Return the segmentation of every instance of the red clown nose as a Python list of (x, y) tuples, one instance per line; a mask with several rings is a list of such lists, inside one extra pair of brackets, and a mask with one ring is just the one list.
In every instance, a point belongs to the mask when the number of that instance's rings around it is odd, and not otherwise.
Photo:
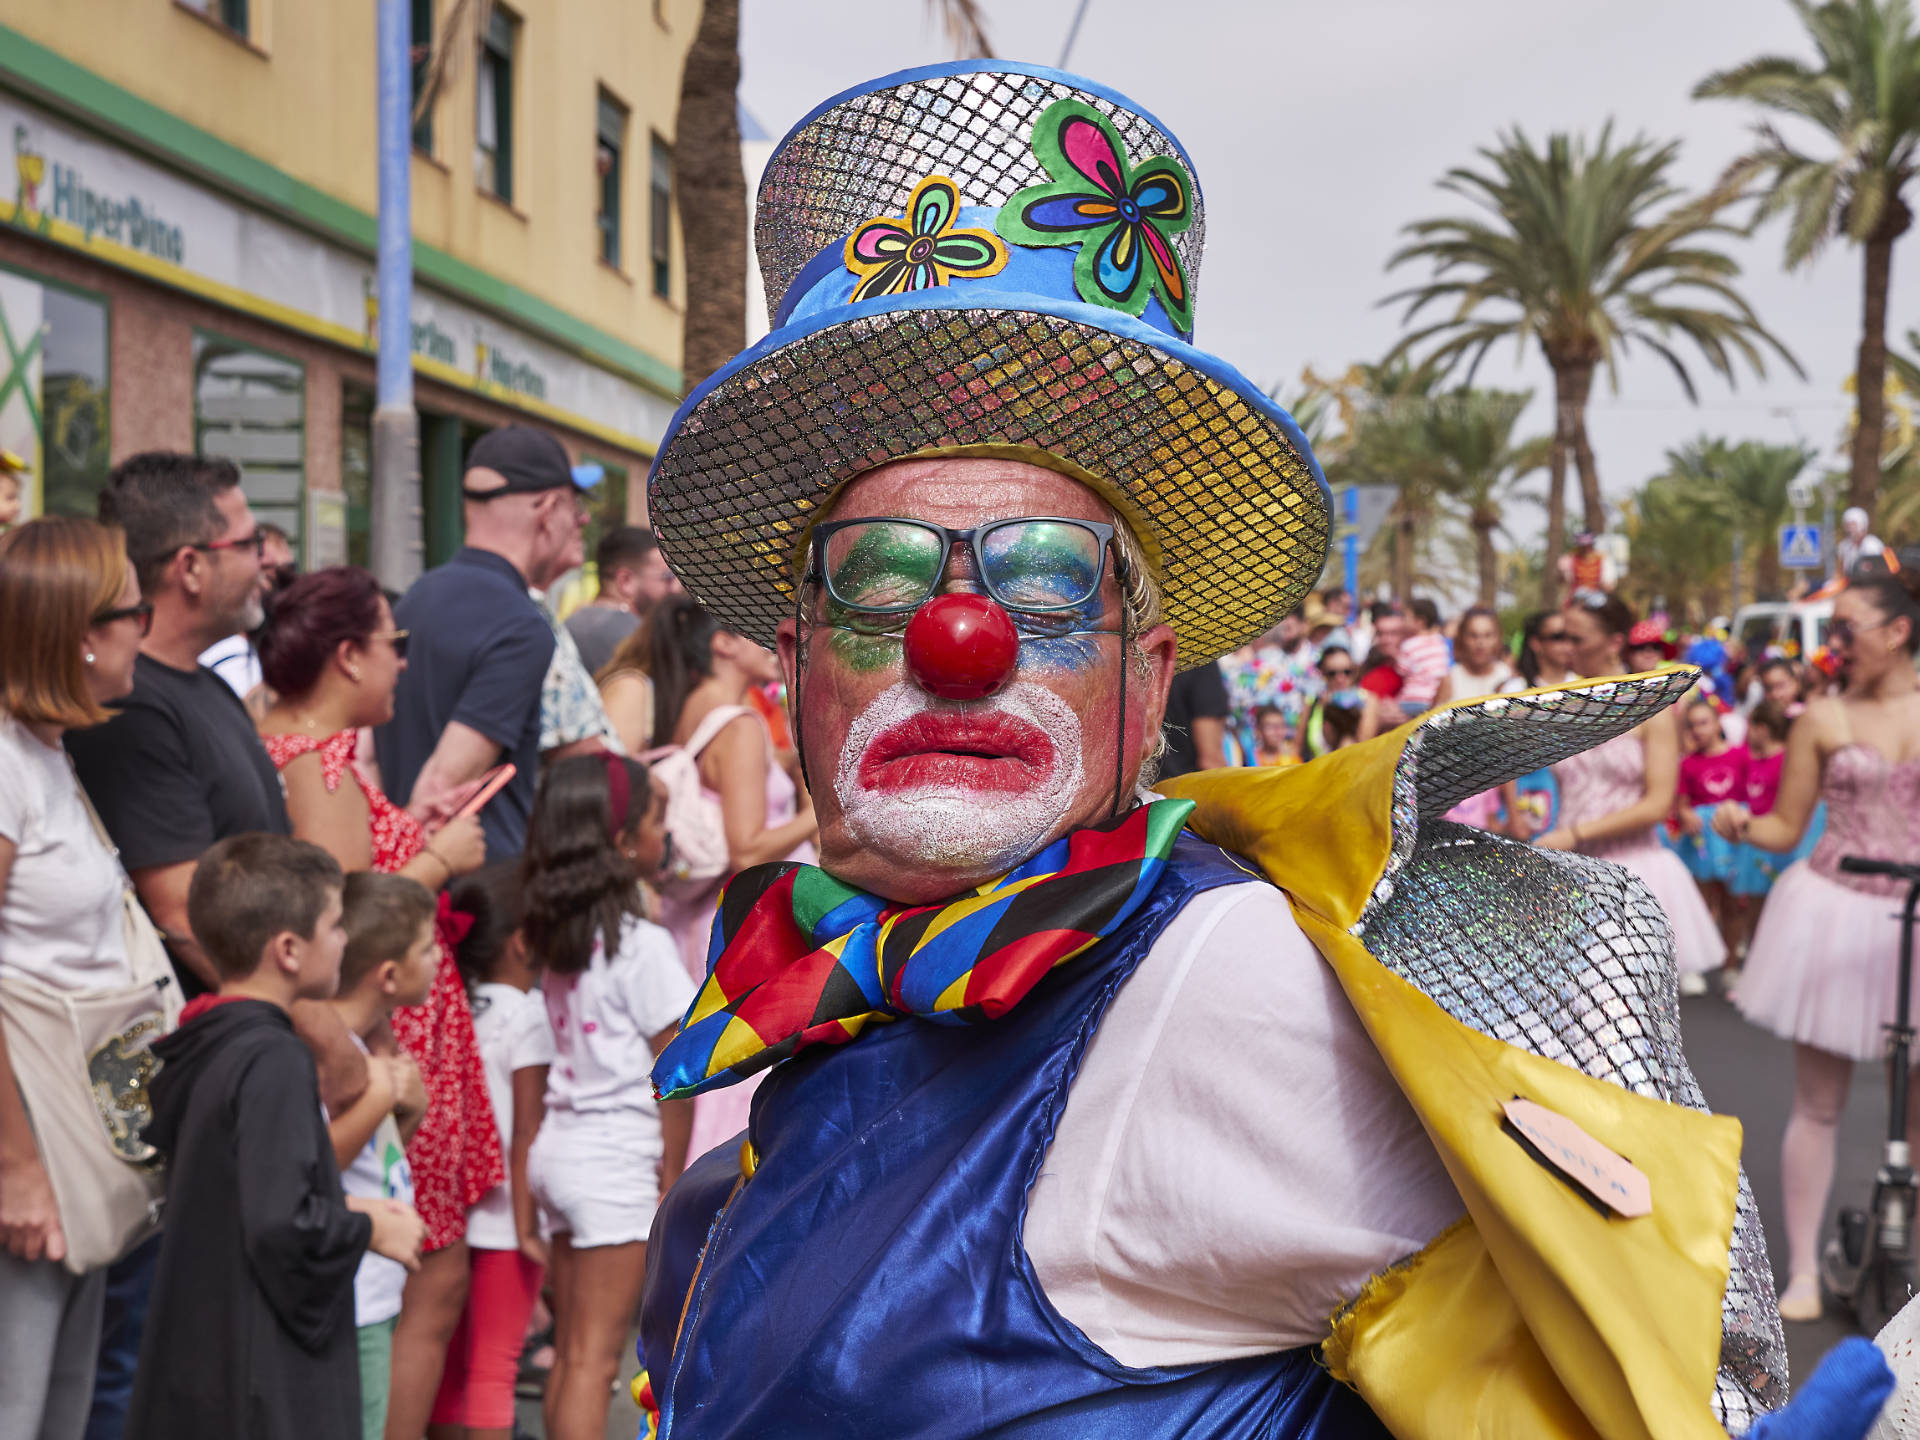
[(943, 699), (970, 700), (990, 696), (1009, 683), (1018, 661), (1019, 634), (1005, 609), (984, 595), (951, 592), (931, 598), (912, 616), (904, 635), (905, 664), (914, 682), (927, 692)]

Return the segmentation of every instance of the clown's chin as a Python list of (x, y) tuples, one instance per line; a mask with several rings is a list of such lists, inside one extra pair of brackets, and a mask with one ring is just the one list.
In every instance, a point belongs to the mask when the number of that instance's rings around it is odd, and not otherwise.
[(850, 837), (863, 848), (908, 866), (992, 875), (1014, 867), (1038, 851), (1067, 815), (1084, 782), (1081, 723), (1070, 707), (1045, 687), (1021, 681), (985, 701), (943, 702), (903, 681), (879, 695), (853, 723), (841, 752), (835, 785)]

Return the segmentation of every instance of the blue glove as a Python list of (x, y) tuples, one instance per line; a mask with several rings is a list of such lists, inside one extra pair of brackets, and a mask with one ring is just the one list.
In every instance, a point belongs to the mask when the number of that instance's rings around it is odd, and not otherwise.
[(1809, 1380), (1796, 1391), (1787, 1407), (1761, 1418), (1747, 1433), (1747, 1440), (1863, 1440), (1895, 1386), (1895, 1378), (1882, 1353), (1871, 1341), (1855, 1336), (1842, 1341), (1827, 1354)]

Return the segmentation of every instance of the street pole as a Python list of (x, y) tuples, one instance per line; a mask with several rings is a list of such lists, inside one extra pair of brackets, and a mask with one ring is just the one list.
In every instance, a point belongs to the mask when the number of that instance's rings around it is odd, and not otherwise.
[(1822, 575), (1823, 583), (1834, 576), (1837, 537), (1835, 509), (1835, 487), (1831, 475), (1823, 478), (1822, 489), (1823, 496), (1822, 553)]
[(370, 557), (372, 570), (384, 587), (404, 592), (420, 574), (422, 554), (417, 415), (414, 407), (412, 374), (410, 172), (411, 145), (410, 84), (411, 7), (407, 0), (377, 0), (378, 149), (379, 153), (377, 402), (372, 425), (373, 458), (370, 504)]

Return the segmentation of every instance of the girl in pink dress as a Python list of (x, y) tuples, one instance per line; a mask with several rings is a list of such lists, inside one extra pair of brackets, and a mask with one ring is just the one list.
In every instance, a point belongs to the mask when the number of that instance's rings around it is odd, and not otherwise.
[(1674, 811), (1680, 834), (1672, 846), (1696, 881), (1731, 956), (1734, 952), (1738, 929), (1738, 904), (1731, 891), (1740, 848), (1712, 829), (1712, 817), (1720, 803), (1741, 798), (1750, 755), (1744, 745), (1728, 744), (1719, 712), (1711, 702), (1701, 699), (1688, 704), (1683, 719), (1689, 751), (1680, 761), (1677, 799)]
[[(650, 619), (650, 674), (654, 689), (654, 744), (681, 746), (695, 752), (704, 791), (720, 812), (729, 851), (727, 874), (769, 861), (788, 860), (811, 863), (816, 828), (811, 803), (780, 763), (766, 723), (748, 702), (749, 691), (779, 679), (778, 661), (769, 650), (723, 628), (692, 598), (675, 595), (656, 607)], [(673, 935), (695, 984), (705, 981), (710, 937), (724, 877), (700, 882), (661, 882), (661, 922)], [(689, 1161), (745, 1130), (757, 1080), (696, 1097)]]
[[(1645, 883), (1668, 917), (1683, 994), (1705, 994), (1704, 974), (1723, 965), (1727, 952), (1721, 936), (1685, 865), (1657, 836), (1675, 800), (1679, 759), (1677, 728), (1664, 713), (1634, 730), (1552, 767), (1561, 789), (1560, 821), (1539, 843), (1546, 848), (1574, 850), (1625, 865)], [(1618, 596), (1597, 596), (1566, 608), (1565, 620), (1572, 643), (1574, 672), (1592, 679), (1621, 673), (1623, 649), (1635, 617)]]
[[(331, 852), (344, 869), (398, 873), (434, 891), (484, 862), (484, 843), (476, 816), (452, 820), (432, 835), (385, 795), (371, 769), (356, 757), (358, 731), (389, 720), (408, 633), (397, 629), (375, 578), (357, 567), (339, 566), (303, 575), (278, 596), (259, 643), (263, 675), (277, 697), (261, 722), (262, 740), (283, 781), (294, 834)], [(450, 947), (444, 943), (433, 987), (425, 1004), (396, 1010), (390, 1018), (394, 1041), (418, 1065), (428, 1105), (408, 1149), (419, 1211), (428, 1229), (422, 1266), (408, 1278), (394, 1341), (389, 1417), (392, 1434), (424, 1433), (451, 1337), (464, 1308), (469, 1274), (465, 1219), (470, 1208), (506, 1175), (467, 992)], [(348, 1064), (361, 1067), (356, 1050), (336, 1019), (337, 1038), (303, 1027), (324, 1076), (335, 1067), (329, 1052), (344, 1042)]]
[[(1724, 835), (1780, 854), (1800, 844), (1818, 800), (1826, 804), (1826, 830), (1809, 858), (1789, 866), (1767, 897), (1736, 1001), (1749, 1020), (1795, 1043), (1795, 1097), (1781, 1148), (1789, 1280), (1778, 1305), (1787, 1320), (1817, 1320), (1822, 1310), (1817, 1272), (1820, 1225), (1833, 1175), (1837, 1129), (1855, 1061), (1879, 1058), (1895, 1003), (1900, 930), (1896, 909), (1904, 887), (1882, 878), (1848, 875), (1837, 868), (1843, 855), (1906, 860), (1920, 857), (1920, 685), (1913, 658), (1920, 641), (1920, 603), (1896, 575), (1854, 581), (1837, 599), (1828, 646), (1844, 660), (1845, 694), (1813, 701), (1792, 729), (1777, 800), (1770, 814), (1754, 815), (1740, 804), (1723, 805), (1715, 820)], [(1920, 1104), (1909, 1109), (1908, 1143), (1920, 1145)], [(1920, 1071), (1915, 1072), (1914, 1101), (1920, 1102)]]

